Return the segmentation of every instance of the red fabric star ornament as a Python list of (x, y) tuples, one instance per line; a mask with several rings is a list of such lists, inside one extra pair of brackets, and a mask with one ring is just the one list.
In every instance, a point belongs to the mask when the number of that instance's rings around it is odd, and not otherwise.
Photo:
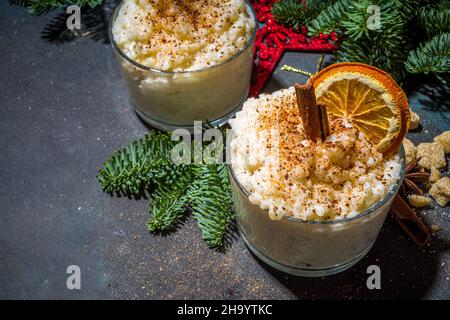
[(263, 26), (257, 30), (255, 44), (255, 54), (253, 74), (253, 78), (251, 83), (249, 96), (253, 97), (259, 94), (281, 59), (285, 51), (301, 51), (324, 52), (329, 52), (335, 49), (335, 45), (333, 43), (336, 39), (336, 35), (334, 32), (330, 34), (321, 34), (317, 37), (307, 37), (307, 26), (302, 26), (301, 30), (295, 30), (277, 24), (271, 12), (272, 5), (279, 0), (252, 0), (252, 4), (257, 15), (258, 20)]

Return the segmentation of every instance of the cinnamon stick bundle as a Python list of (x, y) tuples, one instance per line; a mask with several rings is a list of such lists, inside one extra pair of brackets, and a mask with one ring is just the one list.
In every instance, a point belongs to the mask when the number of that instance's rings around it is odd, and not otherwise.
[(314, 88), (310, 78), (305, 85), (297, 84), (295, 86), (299, 112), (303, 125), (305, 134), (308, 139), (314, 141), (320, 140), (324, 141), (329, 134), (329, 124), (325, 105), (321, 103), (317, 103)]

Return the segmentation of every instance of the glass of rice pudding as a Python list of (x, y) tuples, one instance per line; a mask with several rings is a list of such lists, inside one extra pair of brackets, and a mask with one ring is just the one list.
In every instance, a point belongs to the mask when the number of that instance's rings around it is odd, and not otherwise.
[(246, 243), (253, 253), (272, 267), (291, 274), (303, 276), (321, 276), (333, 274), (347, 269), (363, 258), (373, 245), (387, 215), (404, 176), (405, 158), (403, 149), (385, 158), (350, 122), (340, 118), (329, 119), (330, 134), (322, 141), (314, 142), (306, 138), (296, 101), (296, 93), (293, 87), (267, 95), (262, 95), (257, 99), (249, 99), (235, 118), (229, 121), (233, 130), (230, 145), (228, 166), (238, 226)]
[(247, 97), (249, 88), (253, 63), (254, 45), (257, 22), (255, 14), (250, 4), (242, 0), (199, 0), (195, 1), (179, 0), (174, 1), (156, 0), (124, 0), (115, 11), (110, 26), (110, 38), (128, 88), (131, 103), (140, 117), (154, 127), (168, 131), (178, 128), (185, 128), (192, 131), (194, 121), (203, 121), (215, 126), (219, 126), (226, 122), (240, 108)]

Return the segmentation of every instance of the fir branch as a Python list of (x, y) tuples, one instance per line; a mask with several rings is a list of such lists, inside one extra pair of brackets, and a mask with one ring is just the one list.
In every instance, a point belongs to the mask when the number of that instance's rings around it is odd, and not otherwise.
[(277, 22), (296, 29), (300, 28), (303, 23), (305, 23), (306, 15), (305, 5), (301, 1), (293, 0), (283, 0), (276, 3), (272, 6), (272, 13)]
[[(370, 30), (364, 25), (361, 26), (361, 32), (359, 37), (355, 37), (358, 28), (355, 24), (353, 31), (348, 30), (350, 23), (347, 23), (344, 28), (351, 35), (345, 37), (335, 54), (338, 61), (354, 61), (366, 63), (387, 71), (398, 81), (402, 80), (406, 76), (406, 71), (403, 62), (405, 61), (411, 47), (411, 43), (407, 42), (403, 35), (407, 32), (407, 26), (394, 2), (390, 1), (380, 5), (381, 20), (380, 23), (380, 30)], [(363, 0), (358, 5), (354, 4), (355, 10), (362, 10), (371, 4), (371, 0)], [(349, 17), (362, 14), (355, 11), (351, 11), (346, 15)]]
[[(399, 14), (401, 15), (403, 19), (407, 20), (412, 18), (416, 16), (417, 8), (418, 8), (423, 4), (424, 0), (391, 0), (394, 5), (397, 9)], [(382, 0), (382, 2), (385, 1), (390, 1), (388, 0)]]
[(104, 0), (25, 0), (27, 6), (30, 13), (36, 15), (40, 15), (45, 14), (56, 9), (69, 5), (78, 5), (80, 8), (87, 7), (93, 8), (101, 4)]
[(170, 140), (170, 134), (151, 131), (145, 138), (131, 143), (124, 149), (113, 154), (100, 170), (97, 177), (103, 189), (110, 192), (116, 191), (135, 194), (139, 194), (145, 189), (155, 188), (152, 194), (152, 200), (149, 207), (149, 220), (146, 227), (152, 232), (160, 232), (172, 230), (177, 224), (190, 210), (197, 222), (202, 234), (202, 238), (212, 247), (222, 247), (233, 217), (231, 193), (226, 165), (210, 164), (203, 164), (177, 165), (172, 162), (171, 155), (173, 149), (177, 143)]
[(352, 2), (349, 0), (339, 0), (333, 4), (322, 10), (320, 14), (308, 24), (309, 35), (318, 35), (321, 33), (327, 34), (333, 31), (338, 31), (338, 27), (342, 19), (346, 14), (352, 6)]
[(202, 234), (202, 238), (212, 247), (219, 247), (223, 246), (225, 237), (230, 224), (234, 217), (234, 213), (232, 207), (231, 194), (227, 171), (225, 165), (202, 165), (197, 168), (196, 178), (188, 190), (189, 204), (193, 215), (197, 222)]
[(28, 0), (9, 0), (9, 4), (12, 5), (16, 5), (22, 7), (26, 7), (27, 5)]
[(108, 30), (109, 17), (108, 12), (112, 11), (109, 2), (105, 1), (105, 3), (94, 8), (87, 8), (82, 10), (82, 22), (81, 29), (73, 32), (67, 28), (67, 20), (71, 14), (64, 11), (64, 10), (53, 16), (49, 21), (41, 33), (41, 37), (46, 41), (58, 43), (61, 43), (74, 40), (77, 37), (88, 37), (96, 41), (102, 41), (105, 43), (109, 43)]
[[(434, 6), (427, 6), (420, 8), (418, 15), (421, 23), (429, 36), (433, 36), (440, 33), (445, 32), (450, 32), (450, 5), (448, 1), (441, 1), (441, 3)], [(446, 6), (444, 8), (444, 2)]]
[(170, 152), (175, 144), (170, 139), (169, 134), (152, 131), (142, 139), (131, 143), (124, 149), (112, 155), (109, 160), (104, 163), (104, 168), (99, 170), (97, 177), (103, 189), (108, 192), (119, 192), (136, 194), (140, 194), (143, 189), (149, 189), (152, 185), (165, 184), (172, 184), (177, 180), (182, 169), (183, 165), (174, 165), (170, 158)]
[(272, 13), (277, 22), (284, 25), (291, 27), (295, 29), (299, 29), (303, 25), (305, 25), (322, 10), (336, 2), (336, 0), (324, 0), (320, 1), (310, 0), (282, 0), (273, 4)]
[(149, 231), (156, 232), (166, 231), (174, 228), (179, 220), (186, 215), (188, 202), (187, 191), (188, 188), (192, 182), (194, 177), (192, 170), (186, 169), (176, 182), (170, 185), (160, 185), (152, 195), (152, 200), (149, 209), (150, 218), (147, 224)]
[(367, 8), (371, 5), (372, 1), (365, 1), (359, 1), (353, 2), (352, 6), (351, 11), (346, 13), (346, 18), (341, 23), (342, 27), (344, 27), (346, 31), (345, 33), (346, 37), (350, 38), (355, 41), (361, 38), (363, 35), (367, 37), (370, 31), (368, 28), (367, 23), (368, 18), (372, 14), (367, 12)]
[(295, 29), (299, 29), (302, 25), (306, 25), (310, 20), (319, 14), (322, 10), (336, 2), (336, 0), (324, 0), (320, 1), (312, 0), (282, 0), (275, 3), (272, 7), (272, 13), (275, 19), (279, 23)]
[(411, 73), (441, 73), (450, 72), (450, 33), (444, 33), (434, 37), (429, 41), (421, 45), (414, 51), (410, 53), (405, 64), (407, 71)]
[[(326, 9), (314, 20), (309, 25), (310, 34), (327, 33), (334, 29), (341, 35), (338, 49), (334, 52), (338, 61), (361, 62), (376, 66), (387, 71), (397, 80), (402, 80), (406, 74), (404, 63), (411, 48), (412, 42), (404, 35), (408, 33), (409, 20), (411, 15), (407, 16), (400, 13), (406, 11), (410, 12), (411, 8), (404, 4), (405, 0), (367, 0), (351, 1), (341, 0), (331, 7)], [(370, 5), (378, 5), (380, 9), (380, 29), (371, 29), (367, 26), (367, 22), (372, 13), (366, 11)]]

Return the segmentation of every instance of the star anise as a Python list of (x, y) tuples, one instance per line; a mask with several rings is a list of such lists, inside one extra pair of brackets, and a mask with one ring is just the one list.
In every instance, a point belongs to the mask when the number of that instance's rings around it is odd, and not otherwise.
[(410, 190), (416, 194), (423, 195), (423, 191), (419, 187), (417, 183), (423, 182), (429, 179), (430, 174), (426, 172), (423, 168), (418, 168), (418, 163), (420, 159), (416, 159), (406, 165), (404, 181), (400, 189), (402, 196), (406, 196), (407, 191)]
[(418, 183), (428, 180), (429, 174), (417, 166), (419, 159), (417, 159), (407, 164), (405, 172), (405, 176), (399, 194), (396, 195), (391, 210), (394, 218), (400, 226), (417, 245), (421, 246), (428, 242), (431, 234), (430, 230), (418, 216), (414, 209), (411, 207), (405, 199), (407, 195), (407, 191), (412, 190), (415, 194), (423, 195), (423, 191), (419, 188)]

